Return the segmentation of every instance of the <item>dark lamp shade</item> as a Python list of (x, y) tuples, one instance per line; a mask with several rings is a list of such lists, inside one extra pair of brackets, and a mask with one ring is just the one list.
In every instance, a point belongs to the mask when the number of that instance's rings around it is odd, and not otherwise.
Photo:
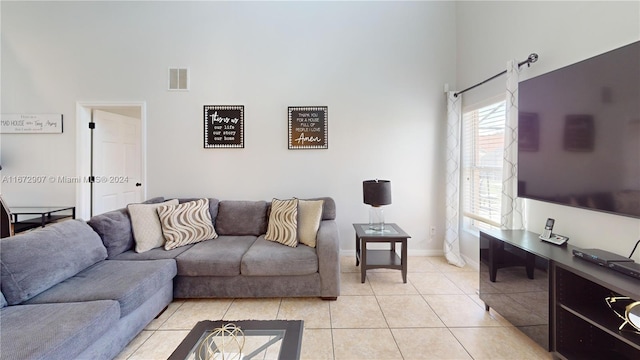
[(375, 207), (385, 205), (391, 204), (391, 186), (389, 180), (364, 180), (363, 183), (363, 197), (364, 203)]

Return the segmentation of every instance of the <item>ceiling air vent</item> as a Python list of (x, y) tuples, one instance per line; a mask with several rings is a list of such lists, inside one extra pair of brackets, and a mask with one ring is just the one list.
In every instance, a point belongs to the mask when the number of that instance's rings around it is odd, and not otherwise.
[(169, 68), (169, 79), (168, 90), (189, 90), (189, 72), (187, 68)]

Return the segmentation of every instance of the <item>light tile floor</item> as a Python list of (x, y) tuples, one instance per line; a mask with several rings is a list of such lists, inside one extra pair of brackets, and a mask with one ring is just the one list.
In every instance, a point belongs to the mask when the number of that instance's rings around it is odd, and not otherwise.
[(239, 320), (248, 319), (289, 319), (304, 320), (302, 359), (366, 360), (386, 359), (551, 359), (551, 355), (492, 310), (487, 313), (477, 294), (478, 284), (478, 271), (470, 268), (458, 268), (450, 265), (441, 257), (409, 257), (408, 283), (404, 284), (398, 270), (371, 270), (367, 272), (367, 282), (360, 284), (360, 273), (353, 257), (341, 257), (341, 296), (335, 301), (326, 301), (316, 298), (220, 299), (176, 300), (122, 351), (116, 359), (166, 359), (198, 321), (209, 319)]

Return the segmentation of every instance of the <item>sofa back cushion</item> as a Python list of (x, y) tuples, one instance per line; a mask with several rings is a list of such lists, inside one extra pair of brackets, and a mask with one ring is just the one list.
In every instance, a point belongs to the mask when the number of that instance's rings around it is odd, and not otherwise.
[(134, 244), (133, 234), (131, 228), (131, 223), (127, 209), (119, 209), (102, 214), (94, 216), (87, 222), (101, 238), (108, 254), (109, 259), (132, 248)]
[(107, 257), (107, 251), (97, 233), (85, 222), (81, 220), (68, 220), (37, 230), (1, 240), (0, 267), (1, 288), (8, 304), (15, 305), (31, 298)]
[[(87, 222), (101, 238), (105, 247), (106, 247), (109, 260), (120, 254), (133, 248), (135, 244), (132, 230), (130, 217), (126, 208), (122, 208), (94, 216)], [(159, 203), (164, 201), (164, 197), (155, 197), (143, 202), (144, 204)]]
[(251, 235), (258, 236), (266, 233), (268, 220), (267, 213), (268, 203), (265, 201), (220, 201), (218, 208), (218, 213), (215, 222), (215, 228), (218, 235), (233, 235), (237, 236), (244, 235)]

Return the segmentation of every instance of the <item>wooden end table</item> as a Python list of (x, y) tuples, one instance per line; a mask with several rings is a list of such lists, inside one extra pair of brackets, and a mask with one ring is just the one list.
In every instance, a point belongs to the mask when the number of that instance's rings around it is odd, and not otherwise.
[[(402, 274), (403, 282), (407, 284), (407, 241), (410, 236), (406, 233), (397, 225), (393, 223), (387, 223), (383, 231), (371, 229), (369, 224), (353, 224), (356, 232), (356, 266), (361, 266), (361, 282), (364, 283), (367, 269), (385, 268), (401, 270)], [(367, 249), (367, 243), (390, 243), (390, 250), (377, 250)], [(401, 243), (401, 255), (396, 254), (396, 243)]]

